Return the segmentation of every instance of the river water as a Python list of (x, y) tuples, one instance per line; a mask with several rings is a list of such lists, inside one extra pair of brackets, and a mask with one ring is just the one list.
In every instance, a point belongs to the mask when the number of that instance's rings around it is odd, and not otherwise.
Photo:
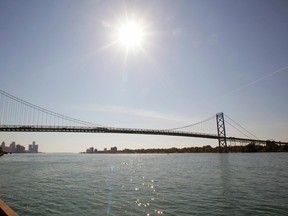
[(252, 153), (206, 154), (199, 153), (197, 154), (137, 154), (133, 155), (105, 154), (20, 154), (6, 155), (0, 158), (0, 198), (20, 215), (147, 215), (268, 215), (288, 215), (288, 153)]

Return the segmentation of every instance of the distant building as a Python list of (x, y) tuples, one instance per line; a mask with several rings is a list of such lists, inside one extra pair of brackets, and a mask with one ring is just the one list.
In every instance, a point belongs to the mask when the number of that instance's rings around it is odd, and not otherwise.
[(10, 152), (14, 153), (16, 150), (16, 143), (14, 141), (10, 144), (9, 151)]
[(114, 153), (117, 152), (117, 147), (115, 146), (116, 147), (111, 147), (111, 150), (110, 151)]
[(9, 152), (11, 152), (10, 147), (5, 145), (5, 142), (4, 141), (2, 142), (0, 147), (3, 149), (1, 150), (8, 153)]
[(107, 148), (104, 148), (104, 152), (108, 151), (107, 150)]
[(15, 153), (25, 153), (25, 147), (18, 144), (16, 146)]
[(38, 145), (35, 144), (35, 141), (33, 141), (33, 142), (30, 146), (29, 144), (28, 152), (31, 153), (38, 153)]
[(1, 145), (2, 150), (5, 151), (6, 148), (4, 140)]
[(94, 148), (92, 147), (91, 147), (85, 151), (87, 152), (85, 153), (93, 153), (94, 152)]

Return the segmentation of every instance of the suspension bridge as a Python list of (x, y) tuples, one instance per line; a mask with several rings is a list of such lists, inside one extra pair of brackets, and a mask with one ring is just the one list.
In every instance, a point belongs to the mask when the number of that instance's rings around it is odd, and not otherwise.
[[(12, 95), (4, 91), (0, 90), (0, 132), (55, 132), (90, 133), (103, 133), (130, 134), (153, 135), (176, 136), (201, 138), (218, 140), (220, 152), (228, 152), (227, 142), (232, 142), (266, 144), (267, 140), (261, 140), (231, 118), (221, 112), (202, 121), (196, 123), (174, 128), (166, 129), (147, 129), (129, 128), (113, 127), (96, 124), (63, 115), (35, 105)], [(209, 133), (195, 130), (196, 127), (200, 127), (209, 122), (210, 126), (212, 120), (214, 126), (216, 121), (216, 129), (214, 133), (212, 132)], [(245, 137), (227, 136), (226, 133), (225, 124), (227, 124), (244, 136)], [(288, 145), (287, 142), (274, 141), (275, 144), (282, 145)]]

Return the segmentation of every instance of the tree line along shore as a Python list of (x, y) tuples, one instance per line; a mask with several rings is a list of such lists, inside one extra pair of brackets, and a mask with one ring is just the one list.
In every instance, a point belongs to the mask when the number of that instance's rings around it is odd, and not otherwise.
[[(158, 153), (164, 153), (168, 154), (173, 153), (219, 153), (219, 147), (212, 147), (209, 145), (205, 145), (207, 146), (199, 147), (192, 147), (178, 148), (172, 147), (174, 148), (169, 148), (163, 149), (165, 148), (145, 149), (135, 149), (113, 150), (109, 150), (99, 151), (95, 148), (94, 151), (90, 151), (82, 152), (80, 153), (95, 154), (109, 154), (114, 153), (119, 154), (123, 153), (124, 154), (131, 154)], [(242, 153), (249, 152), (288, 152), (288, 145), (278, 145), (273, 142), (267, 142), (266, 145), (257, 145), (253, 143), (247, 144), (249, 145), (237, 146), (228, 146), (228, 152)]]

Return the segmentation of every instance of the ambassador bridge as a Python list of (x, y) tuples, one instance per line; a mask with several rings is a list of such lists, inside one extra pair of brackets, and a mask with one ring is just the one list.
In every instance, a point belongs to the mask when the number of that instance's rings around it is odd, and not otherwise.
[[(267, 140), (262, 140), (258, 138), (238, 123), (228, 116), (221, 112), (203, 120), (195, 123), (179, 127), (164, 129), (150, 129), (126, 128), (106, 126), (92, 123), (67, 116), (52, 111), (33, 104), (12, 95), (4, 91), (0, 90), (0, 132), (55, 132), (90, 133), (103, 133), (126, 134), (154, 135), (188, 137), (193, 137), (218, 140), (220, 152), (228, 152), (228, 144), (234, 143), (248, 144), (250, 143), (266, 145)], [(237, 136), (227, 136), (225, 125), (237, 132)], [(288, 142), (272, 141), (276, 144), (281, 145), (288, 145)]]

